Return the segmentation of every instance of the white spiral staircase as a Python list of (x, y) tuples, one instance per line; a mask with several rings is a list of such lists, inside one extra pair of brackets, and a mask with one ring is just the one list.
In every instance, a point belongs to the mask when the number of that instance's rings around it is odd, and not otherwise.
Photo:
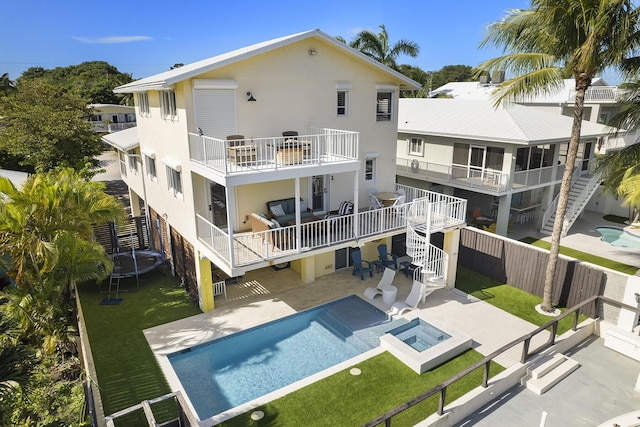
[(448, 261), (448, 255), (442, 250), (430, 243), (430, 236), (433, 231), (438, 231), (444, 228), (450, 219), (446, 212), (446, 206), (445, 202), (433, 203), (427, 198), (414, 200), (408, 212), (407, 219), (406, 248), (407, 255), (412, 258), (412, 264), (419, 266), (414, 271), (414, 280), (430, 287), (435, 286), (444, 287), (446, 283), (446, 276)]

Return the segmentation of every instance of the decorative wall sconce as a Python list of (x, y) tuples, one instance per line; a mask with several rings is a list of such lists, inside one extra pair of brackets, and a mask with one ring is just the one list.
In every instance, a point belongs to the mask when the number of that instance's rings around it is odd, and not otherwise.
[(312, 56), (316, 55), (317, 53), (316, 49), (315, 48), (311, 48), (308, 50), (308, 54)]
[(253, 96), (251, 92), (247, 92), (246, 95), (249, 97), (247, 101), (251, 102), (255, 102), (256, 100)]

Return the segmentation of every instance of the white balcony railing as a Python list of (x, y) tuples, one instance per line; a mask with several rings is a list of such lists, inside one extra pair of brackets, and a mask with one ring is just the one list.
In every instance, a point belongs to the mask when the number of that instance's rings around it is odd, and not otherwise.
[(206, 167), (225, 174), (231, 174), (244, 172), (272, 170), (307, 165), (315, 165), (358, 160), (358, 133), (331, 129), (312, 129), (313, 133), (294, 137), (276, 137), (254, 138), (229, 141), (210, 137), (189, 132), (189, 140), (191, 160)]
[(92, 130), (95, 132), (107, 132), (111, 133), (116, 132), (127, 129), (138, 126), (136, 122), (131, 122), (127, 123), (92, 123)]
[[(218, 228), (201, 215), (196, 215), (198, 238), (221, 259), (225, 261), (232, 267), (240, 267), (291, 256), (310, 251), (391, 232), (405, 230), (407, 225), (407, 215), (413, 203), (409, 202), (402, 205), (363, 211), (355, 214), (325, 219), (258, 232), (248, 232), (234, 233), (232, 243), (227, 231)], [(408, 191), (410, 187), (401, 186), (408, 195), (420, 195), (421, 212), (426, 215), (426, 206), (431, 206), (431, 225), (427, 228), (432, 232), (441, 231), (448, 227), (464, 225), (466, 213), (466, 200), (425, 190)]]

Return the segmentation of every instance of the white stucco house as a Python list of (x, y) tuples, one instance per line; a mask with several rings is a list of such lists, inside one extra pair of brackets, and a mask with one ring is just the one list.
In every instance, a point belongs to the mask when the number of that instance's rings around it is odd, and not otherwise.
[[(474, 211), (482, 215), (480, 225), (496, 224), (496, 232), (506, 236), (510, 223), (535, 222), (541, 230), (551, 231), (559, 187), (565, 167), (573, 118), (547, 109), (518, 104), (496, 108), (487, 93), (483, 96), (423, 99), (401, 99), (399, 108), (398, 141), (396, 154), (398, 183), (438, 191), (469, 200), (469, 220)], [(600, 176), (592, 173), (596, 150), (611, 131), (607, 126), (583, 120), (578, 156), (573, 174), (573, 187), (565, 231), (570, 227), (593, 194), (597, 192), (600, 181)], [(470, 83), (469, 87), (477, 87), (478, 83)]]
[[(119, 151), (122, 177), (129, 187), (134, 214), (142, 211), (138, 199), (144, 199), (156, 243), (159, 230), (174, 271), (197, 296), (203, 311), (214, 308), (213, 282), (221, 275), (235, 277), (252, 270), (273, 266), (291, 266), (306, 282), (352, 265), (350, 254), (360, 248), (363, 260), (377, 258), (377, 245), (405, 232), (412, 241), (414, 263), (424, 268), (424, 273), (449, 283), (455, 278), (455, 259), (449, 259), (465, 220), (466, 200), (407, 186), (395, 185), (399, 90), (419, 89), (420, 85), (317, 29), (259, 43), (120, 86), (115, 93), (134, 93), (137, 127), (102, 137)], [(370, 210), (370, 193), (394, 193), (401, 187), (405, 202)], [(444, 250), (430, 247), (430, 234), (444, 231)], [(437, 206), (438, 215), (428, 215)]]
[(116, 132), (136, 126), (136, 121), (135, 108), (131, 106), (112, 104), (90, 104), (89, 107), (91, 107), (93, 112), (90, 121), (94, 132)]

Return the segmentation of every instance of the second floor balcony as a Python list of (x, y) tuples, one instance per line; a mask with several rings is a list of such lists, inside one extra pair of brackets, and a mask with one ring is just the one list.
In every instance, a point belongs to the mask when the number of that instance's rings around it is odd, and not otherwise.
[(291, 136), (265, 137), (229, 139), (224, 140), (194, 133), (189, 133), (189, 141), (191, 161), (196, 165), (219, 174), (228, 175), (261, 171), (276, 171), (281, 169), (305, 166), (315, 166), (356, 161), (358, 157), (358, 132), (321, 128), (312, 128), (308, 134)]
[(258, 231), (242, 232), (230, 234), (228, 230), (216, 226), (202, 214), (196, 214), (198, 240), (215, 255), (215, 262), (233, 276), (254, 269), (307, 256), (311, 253), (317, 253), (335, 250), (340, 247), (353, 246), (385, 236), (400, 234), (406, 231), (408, 217), (420, 223), (419, 231), (425, 235), (465, 226), (467, 200), (451, 196), (406, 186), (399, 185), (404, 191), (409, 201), (401, 205), (371, 210), (367, 208), (351, 214), (326, 218), (314, 218), (314, 220)]

